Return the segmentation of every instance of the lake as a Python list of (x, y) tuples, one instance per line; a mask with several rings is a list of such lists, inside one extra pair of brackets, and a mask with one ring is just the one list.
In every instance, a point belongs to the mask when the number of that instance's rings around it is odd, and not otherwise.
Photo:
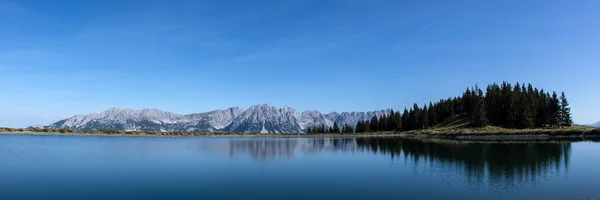
[(600, 143), (585, 141), (484, 142), (443, 140), (438, 139), (366, 138), (271, 138), (219, 137), (209, 138), (55, 136), (0, 135), (0, 199), (198, 199), (512, 199), (600, 199)]

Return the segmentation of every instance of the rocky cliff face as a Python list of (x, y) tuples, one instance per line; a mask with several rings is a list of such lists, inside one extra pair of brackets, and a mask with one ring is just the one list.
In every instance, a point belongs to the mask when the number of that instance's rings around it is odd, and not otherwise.
[(137, 131), (174, 131), (197, 132), (234, 132), (257, 133), (301, 133), (309, 127), (323, 124), (330, 127), (336, 122), (341, 125), (346, 124), (355, 125), (360, 120), (367, 120), (374, 116), (380, 116), (384, 114), (389, 114), (390, 110), (385, 110), (366, 112), (348, 112), (323, 114), (317, 111), (305, 111), (298, 114), (295, 109), (288, 107), (277, 108), (263, 104), (253, 106), (246, 110), (236, 107), (220, 110), (185, 115), (153, 109), (134, 110), (128, 109), (112, 108), (100, 113), (94, 113), (86, 115), (78, 115), (50, 124), (48, 128), (66, 128), (74, 130), (114, 130)]

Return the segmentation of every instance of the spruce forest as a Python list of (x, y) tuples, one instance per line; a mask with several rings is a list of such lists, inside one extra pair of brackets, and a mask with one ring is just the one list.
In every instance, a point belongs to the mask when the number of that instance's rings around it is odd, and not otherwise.
[(572, 126), (572, 122), (569, 104), (563, 91), (560, 96), (555, 92), (550, 93), (534, 87), (530, 84), (523, 84), (517, 83), (513, 85), (504, 81), (501, 85), (495, 83), (487, 86), (485, 93), (482, 89), (477, 86), (469, 88), (460, 96), (441, 100), (420, 106), (416, 103), (409, 109), (405, 108), (402, 112), (391, 111), (390, 115), (375, 116), (368, 120), (358, 122), (355, 126), (347, 124), (343, 125), (341, 131), (338, 124), (334, 123), (333, 127), (328, 127), (324, 125), (318, 125), (307, 129), (307, 134), (330, 133), (357, 133), (391, 131), (406, 131), (433, 128), (446, 121), (458, 118), (466, 118), (470, 127), (485, 127), (489, 125), (514, 129), (543, 128), (559, 128)]

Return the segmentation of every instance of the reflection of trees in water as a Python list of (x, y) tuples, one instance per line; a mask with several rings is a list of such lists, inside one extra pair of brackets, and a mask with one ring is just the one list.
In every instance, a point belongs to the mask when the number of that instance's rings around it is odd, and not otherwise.
[(263, 139), (235, 140), (229, 142), (229, 152), (231, 157), (242, 154), (248, 154), (252, 159), (259, 160), (286, 159), (294, 157), (294, 154), (298, 152), (314, 154), (326, 151), (334, 151), (351, 152), (356, 150), (356, 144), (354, 138), (317, 138), (295, 139), (272, 139), (267, 138)]
[(367, 151), (376, 154), (389, 155), (393, 159), (403, 159), (406, 163), (410, 163), (417, 167), (424, 167), (438, 170), (442, 178), (450, 174), (457, 175), (474, 185), (479, 185), (485, 182), (492, 184), (500, 184), (504, 186), (514, 186), (519, 183), (534, 182), (556, 173), (568, 170), (569, 157), (571, 149), (570, 142), (472, 142), (429, 139), (425, 140), (394, 138), (315, 138), (288, 139), (259, 138), (244, 140), (233, 140), (229, 142), (229, 152), (232, 157), (239, 155), (248, 155), (255, 160), (292, 159), (296, 153), (317, 154), (325, 152), (344, 152)]
[(560, 173), (562, 167), (568, 171), (569, 156), (571, 149), (570, 143), (564, 142), (529, 142), (525, 143), (511, 142), (464, 142), (445, 140), (426, 140), (391, 138), (356, 138), (358, 149), (389, 155), (394, 159), (402, 156), (407, 161), (411, 161), (416, 166), (423, 163), (428, 166), (440, 165), (445, 171), (452, 167), (458, 169), (462, 168), (468, 181), (475, 185), (487, 180), (492, 184), (501, 184), (509, 186), (514, 183), (533, 182), (555, 173)]
[(337, 151), (346, 152), (351, 152), (356, 151), (356, 144), (354, 138), (308, 138), (302, 140), (301, 147), (301, 151), (304, 152), (317, 153), (325, 151), (333, 152)]

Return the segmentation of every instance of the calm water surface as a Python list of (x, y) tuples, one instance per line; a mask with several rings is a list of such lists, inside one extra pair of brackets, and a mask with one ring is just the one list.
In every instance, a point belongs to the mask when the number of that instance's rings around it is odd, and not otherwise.
[(425, 140), (389, 138), (168, 138), (44, 136), (0, 135), (0, 199), (238, 199), (512, 199), (600, 199), (600, 143), (588, 142), (463, 142), (443, 140)]

